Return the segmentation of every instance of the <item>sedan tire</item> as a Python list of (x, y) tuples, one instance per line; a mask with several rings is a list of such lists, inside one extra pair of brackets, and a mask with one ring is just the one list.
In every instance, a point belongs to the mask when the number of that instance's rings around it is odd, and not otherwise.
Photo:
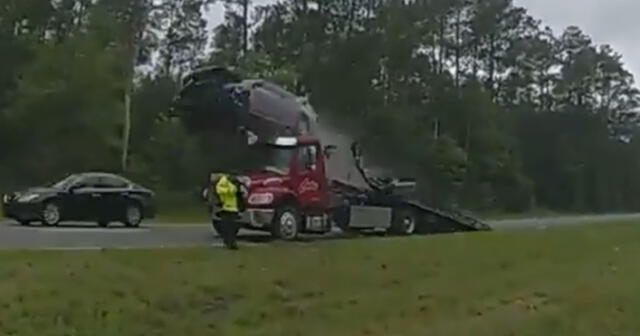
[(56, 226), (60, 223), (61, 219), (61, 211), (59, 205), (54, 202), (48, 202), (44, 204), (42, 212), (42, 221), (45, 226)]
[(143, 219), (143, 213), (141, 208), (139, 204), (135, 203), (129, 203), (125, 209), (124, 220), (124, 224), (128, 227), (139, 227)]

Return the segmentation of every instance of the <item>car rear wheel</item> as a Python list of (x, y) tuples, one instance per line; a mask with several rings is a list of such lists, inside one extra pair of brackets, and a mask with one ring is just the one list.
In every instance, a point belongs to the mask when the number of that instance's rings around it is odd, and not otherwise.
[(45, 226), (57, 226), (60, 222), (61, 218), (61, 214), (60, 207), (54, 202), (49, 202), (43, 205), (42, 221)]
[(403, 209), (394, 210), (394, 211), (391, 229), (391, 233), (395, 235), (411, 235), (416, 232), (417, 224), (417, 217), (415, 213), (416, 212), (409, 208), (405, 208)]
[(127, 205), (125, 211), (125, 215), (124, 222), (126, 226), (131, 227), (138, 227), (141, 223), (143, 218), (142, 209), (137, 203), (131, 203)]
[(98, 223), (99, 227), (103, 228), (107, 228), (109, 226), (109, 222), (107, 221), (99, 221)]

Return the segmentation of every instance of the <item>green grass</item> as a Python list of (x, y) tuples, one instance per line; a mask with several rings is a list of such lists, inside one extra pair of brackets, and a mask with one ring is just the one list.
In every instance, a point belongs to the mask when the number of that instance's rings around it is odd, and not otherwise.
[(519, 213), (512, 213), (497, 211), (491, 211), (483, 213), (480, 213), (481, 217), (486, 220), (499, 220), (516, 219), (539, 218), (559, 217), (566, 216), (570, 216), (579, 215), (578, 213), (560, 212), (555, 211), (541, 208), (542, 209), (534, 209)]
[(246, 247), (235, 253), (217, 248), (165, 250), (70, 252), (0, 252), (0, 335), (278, 335), (454, 335), (635, 335), (640, 328), (640, 263), (640, 225), (622, 224), (614, 226), (595, 226), (549, 230), (531, 230), (403, 239), (371, 239)]

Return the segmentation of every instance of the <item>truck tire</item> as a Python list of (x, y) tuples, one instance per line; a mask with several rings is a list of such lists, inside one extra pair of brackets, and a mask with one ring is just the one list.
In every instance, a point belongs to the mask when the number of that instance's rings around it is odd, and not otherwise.
[(341, 207), (334, 210), (332, 214), (332, 219), (335, 224), (339, 229), (345, 233), (348, 233), (352, 231), (349, 226), (350, 222), (350, 208), (347, 206)]
[(284, 206), (276, 210), (276, 213), (273, 219), (272, 228), (272, 237), (275, 239), (280, 239), (288, 241), (292, 241), (298, 238), (301, 226), (301, 217), (299, 212), (294, 206)]
[(410, 208), (397, 208), (399, 209), (394, 209), (390, 231), (392, 235), (406, 236), (413, 235), (416, 231), (418, 225), (416, 212)]

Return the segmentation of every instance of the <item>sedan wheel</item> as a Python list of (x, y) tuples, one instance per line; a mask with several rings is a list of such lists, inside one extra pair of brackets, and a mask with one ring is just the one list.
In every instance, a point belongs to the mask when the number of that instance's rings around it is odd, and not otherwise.
[(58, 225), (61, 219), (60, 210), (59, 206), (57, 204), (53, 203), (48, 203), (44, 205), (43, 214), (42, 216), (43, 224), (47, 226), (54, 226)]
[(138, 227), (140, 224), (143, 218), (141, 209), (139, 208), (141, 207), (136, 204), (131, 204), (127, 206), (125, 216), (125, 224), (130, 227)]

